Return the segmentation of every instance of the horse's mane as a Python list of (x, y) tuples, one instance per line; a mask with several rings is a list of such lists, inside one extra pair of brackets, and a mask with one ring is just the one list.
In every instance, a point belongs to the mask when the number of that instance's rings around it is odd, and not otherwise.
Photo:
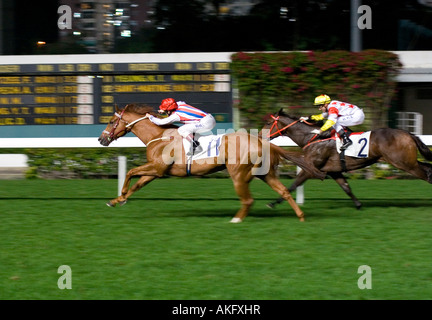
[[(278, 114), (280, 116), (287, 117), (295, 121), (300, 119), (300, 117), (287, 114), (282, 108), (278, 111), (277, 115)], [(311, 120), (310, 122), (316, 122), (312, 120)]]
[(126, 107), (128, 112), (132, 112), (137, 114), (144, 115), (148, 113), (154, 115), (152, 116), (160, 117), (160, 116), (154, 109), (154, 108), (148, 105), (139, 103), (130, 103), (132, 104), (127, 104)]
[[(127, 112), (132, 112), (140, 115), (144, 115), (148, 113), (154, 116), (159, 118), (163, 118), (159, 113), (154, 110), (154, 108), (148, 105), (139, 103), (130, 103), (132, 104), (127, 104), (125, 108)], [(174, 124), (167, 124), (160, 127), (167, 128), (178, 128), (178, 126)]]
[[(276, 114), (276, 115), (289, 118), (293, 120), (294, 121), (296, 121), (300, 119), (300, 117), (290, 115), (283, 111), (282, 107)], [(311, 129), (316, 128), (320, 128), (324, 123), (324, 121), (322, 120), (317, 121), (309, 119), (309, 120), (306, 121), (311, 124), (310, 127)], [(331, 135), (331, 130), (327, 130), (320, 135), (320, 138), (329, 138)]]
[(267, 122), (268, 121), (272, 121), (272, 116), (281, 116), (289, 118), (294, 120), (298, 120), (300, 118), (295, 116), (290, 115), (283, 111), (282, 107), (279, 111), (274, 114), (266, 114), (263, 118), (263, 120)]

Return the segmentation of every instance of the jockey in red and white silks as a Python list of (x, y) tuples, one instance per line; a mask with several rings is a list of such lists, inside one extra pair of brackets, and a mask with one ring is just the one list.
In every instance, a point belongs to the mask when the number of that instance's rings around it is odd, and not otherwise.
[(184, 125), (178, 128), (179, 134), (191, 142), (195, 148), (199, 148), (199, 143), (193, 140), (193, 133), (202, 133), (210, 131), (216, 126), (216, 122), (213, 116), (209, 113), (207, 113), (182, 101), (178, 101), (178, 102), (171, 98), (168, 98), (163, 100), (159, 108), (159, 112), (168, 114), (168, 118), (160, 119), (149, 114), (147, 115), (151, 122), (155, 123), (157, 125), (165, 125), (177, 122), (184, 123)]

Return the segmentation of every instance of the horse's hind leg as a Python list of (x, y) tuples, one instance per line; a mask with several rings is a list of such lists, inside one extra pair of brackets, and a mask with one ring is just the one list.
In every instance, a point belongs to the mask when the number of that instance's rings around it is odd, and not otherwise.
[(428, 182), (432, 184), (432, 165), (428, 163), (418, 162), (420, 167), (424, 168), (423, 169), (426, 173), (427, 179), (424, 179)]
[(417, 165), (412, 169), (409, 171), (405, 169), (408, 172), (428, 182), (432, 184), (432, 165), (428, 163), (417, 161)]
[(416, 177), (417, 177), (430, 183), (432, 183), (432, 166), (427, 163), (419, 162), (417, 159), (417, 149), (415, 145), (409, 145), (405, 147), (404, 151), (395, 152), (391, 153), (390, 151), (386, 153), (383, 159), (390, 164), (399, 169), (409, 173)]
[(341, 172), (331, 172), (333, 173), (328, 173), (339, 185), (347, 195), (351, 198), (355, 205), (357, 209), (361, 209), (362, 203), (356, 198), (352, 192), (350, 187), (347, 181)]
[(304, 221), (304, 214), (286, 187), (281, 183), (277, 177), (268, 175), (263, 178), (263, 179), (269, 186), (279, 194), (280, 194), (282, 198), (288, 202), (295, 212), (300, 221)]
[(230, 222), (233, 223), (239, 223), (243, 221), (246, 216), (247, 216), (254, 201), (250, 193), (249, 185), (250, 181), (246, 181), (234, 180), (233, 178), (234, 186), (235, 190), (239, 197), (241, 202), (242, 207), (240, 209), (236, 214), (231, 220)]

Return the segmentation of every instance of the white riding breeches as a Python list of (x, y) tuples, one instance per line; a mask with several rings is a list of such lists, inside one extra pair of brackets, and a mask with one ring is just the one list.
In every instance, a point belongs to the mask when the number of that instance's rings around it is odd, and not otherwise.
[(215, 119), (214, 118), (211, 114), (208, 114), (208, 115), (202, 118), (201, 120), (185, 124), (182, 126), (178, 128), (178, 132), (182, 137), (186, 138), (189, 134), (196, 133), (201, 133), (210, 131), (215, 127), (216, 123)]
[(363, 123), (365, 118), (365, 117), (364, 113), (362, 109), (358, 108), (353, 114), (338, 117), (336, 122), (333, 126), (335, 129), (337, 133), (345, 127), (358, 125)]

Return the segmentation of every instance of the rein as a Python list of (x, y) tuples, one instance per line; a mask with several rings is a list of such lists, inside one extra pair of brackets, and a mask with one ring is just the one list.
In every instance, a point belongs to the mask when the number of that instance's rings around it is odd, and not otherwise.
[(127, 124), (126, 127), (127, 128), (131, 127), (132, 126), (136, 123), (140, 121), (148, 118), (149, 117), (145, 116), (144, 117), (137, 119), (132, 122)]
[(277, 127), (277, 125), (279, 118), (279, 116), (276, 117), (272, 115), (271, 116), (274, 121), (271, 127), (268, 136), (267, 134), (267, 138), (271, 138), (273, 136), (277, 134), (280, 134), (282, 137), (282, 132), (286, 130), (288, 128), (300, 121), (301, 120), (297, 120), (288, 125), (281, 129), (279, 129), (275, 132), (271, 134), (270, 134), (274, 127), (278, 128)]
[[(314, 125), (313, 124), (304, 120), (298, 120), (294, 121), (288, 125), (282, 128), (283, 129), (278, 129), (278, 130), (271, 134), (270, 134), (275, 127), (278, 128), (278, 126), (277, 126), (280, 116), (274, 117), (276, 116), (271, 115), (271, 116), (274, 121), (267, 136), (267, 138), (271, 138), (273, 136), (277, 134), (279, 134), (282, 136), (283, 131), (284, 131), (293, 125), (299, 122), (303, 122), (310, 126)], [(318, 134), (315, 134), (306, 144), (303, 148), (303, 149), (310, 145), (314, 139), (318, 138)], [(314, 141), (317, 142), (319, 141)]]
[(167, 136), (164, 137), (156, 138), (150, 141), (146, 144), (146, 148), (147, 147), (152, 143), (160, 140), (163, 141), (169, 141), (174, 139), (174, 136), (165, 137)]
[[(129, 122), (123, 119), (123, 114), (124, 116), (125, 109), (123, 109), (120, 114), (116, 112), (113, 114), (118, 118), (117, 120), (113, 126), (112, 130), (108, 131), (104, 130), (103, 132), (109, 135), (109, 141), (113, 141), (119, 138), (119, 134), (123, 132), (124, 130), (127, 134), (131, 129), (131, 127), (137, 123), (143, 120), (148, 119), (148, 117), (146, 116), (139, 118), (129, 123)], [(156, 138), (148, 142), (146, 145), (148, 147), (151, 143), (159, 141), (169, 141), (175, 139), (173, 138), (175, 137), (172, 136), (168, 137), (164, 137)], [(115, 131), (118, 126), (120, 122), (122, 122), (126, 123), (125, 129), (124, 129), (115, 135)]]
[[(126, 108), (124, 108), (121, 112), (120, 114), (116, 112), (113, 114), (118, 118), (117, 120), (113, 126), (112, 130), (110, 132), (105, 130), (103, 132), (107, 134), (108, 134), (110, 142), (111, 141), (113, 141), (119, 138), (119, 134), (123, 132), (127, 133), (131, 130), (130, 128), (135, 124), (138, 122), (148, 118), (147, 116), (142, 117), (133, 121), (130, 123), (127, 121), (123, 119), (124, 111), (125, 113)], [(125, 129), (124, 129), (116, 134), (115, 135), (115, 131), (118, 126), (120, 122), (122, 122), (126, 123)], [(153, 140), (158, 140), (159, 139), (155, 139)]]

